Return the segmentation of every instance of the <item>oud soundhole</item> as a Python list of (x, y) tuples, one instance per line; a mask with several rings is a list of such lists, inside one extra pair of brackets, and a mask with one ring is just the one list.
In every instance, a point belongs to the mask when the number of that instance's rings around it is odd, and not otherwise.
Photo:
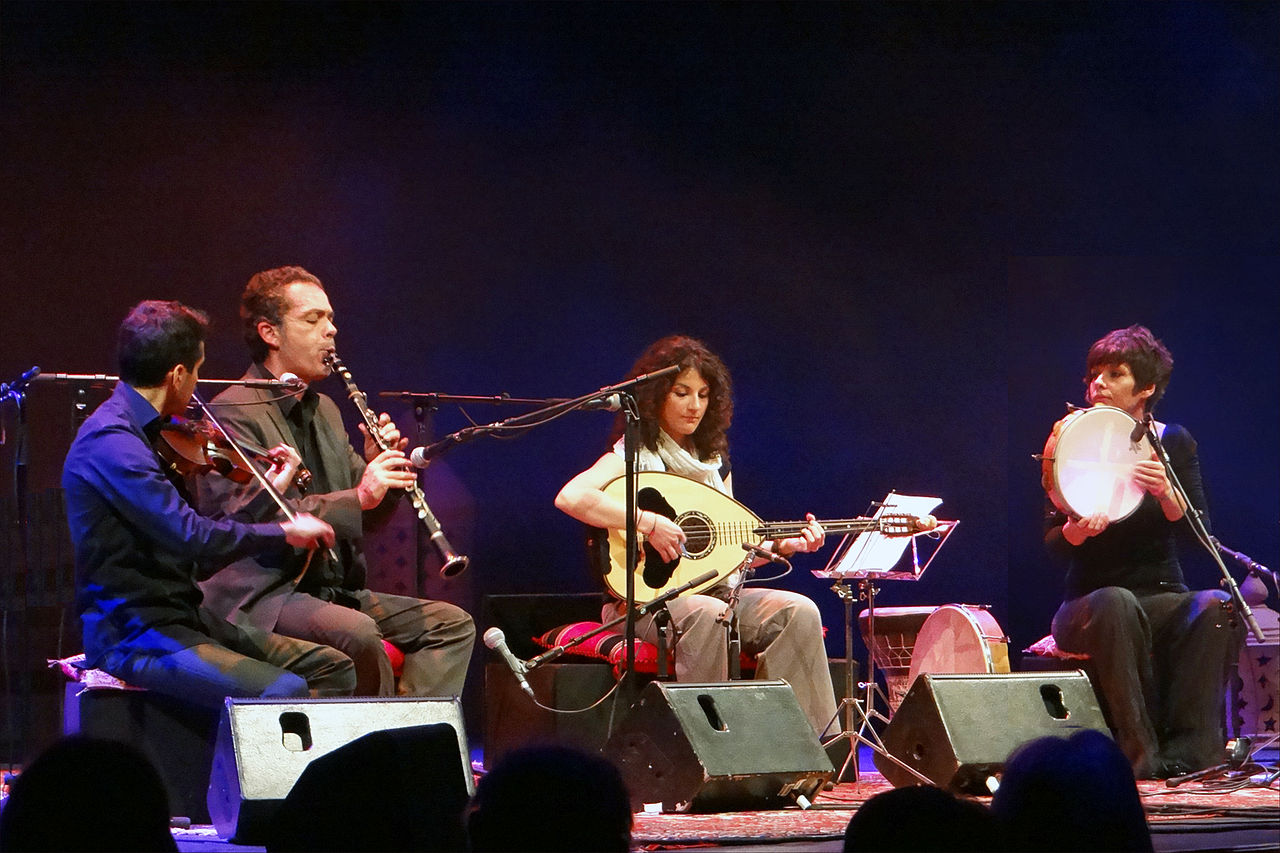
[(715, 530), (711, 519), (703, 513), (696, 511), (689, 511), (679, 516), (676, 521), (686, 535), (685, 552), (689, 558), (696, 559), (706, 556), (715, 546)]

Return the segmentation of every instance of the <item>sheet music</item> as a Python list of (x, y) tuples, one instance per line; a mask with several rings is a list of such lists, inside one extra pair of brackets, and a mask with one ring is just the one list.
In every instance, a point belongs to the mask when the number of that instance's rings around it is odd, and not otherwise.
[[(840, 555), (824, 570), (823, 575), (847, 575), (889, 572), (900, 562), (907, 547), (913, 540), (913, 536), (887, 536), (877, 531), (868, 531), (858, 535)], [(930, 515), (942, 502), (942, 498), (889, 493), (872, 517), (877, 518), (884, 514), (904, 514), (919, 517)]]

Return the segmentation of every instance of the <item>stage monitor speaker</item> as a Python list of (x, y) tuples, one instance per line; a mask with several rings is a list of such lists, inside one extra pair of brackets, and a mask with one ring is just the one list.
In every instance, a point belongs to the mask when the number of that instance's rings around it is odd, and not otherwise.
[[(1110, 734), (1088, 677), (1081, 671), (992, 674), (923, 674), (917, 677), (881, 737), (888, 753), (938, 786), (960, 792), (988, 794), (987, 779), (1001, 772), (1009, 754), (1023, 743), (1044, 736), (1067, 737), (1086, 728)], [(874, 755), (875, 766), (895, 787), (920, 783), (918, 778), (881, 754)]]
[[(228, 699), (221, 717), (216, 740), (207, 800), (210, 817), (220, 836), (243, 844), (259, 844), (265, 839), (271, 820), (309, 763), (371, 732), (446, 723), (456, 731), (457, 749), (454, 759), (463, 775), (468, 795), (475, 792), (460, 702), (456, 697), (440, 698), (302, 699), (292, 700)], [(422, 768), (422, 773), (441, 772), (446, 768)]]
[(794, 804), (800, 796), (810, 800), (836, 772), (788, 684), (782, 681), (750, 681), (704, 684), (678, 684), (653, 681), (642, 692), (639, 700), (605, 744), (604, 753), (617, 765), (629, 789), (633, 809), (638, 811), (646, 804), (661, 803), (664, 811), (708, 812), (780, 808)]

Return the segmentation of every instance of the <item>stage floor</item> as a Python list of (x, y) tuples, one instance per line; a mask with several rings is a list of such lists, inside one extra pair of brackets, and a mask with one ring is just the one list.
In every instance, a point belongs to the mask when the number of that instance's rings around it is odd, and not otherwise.
[[(811, 808), (695, 815), (677, 814), (637, 814), (633, 831), (633, 849), (656, 850), (701, 846), (724, 850), (779, 851), (841, 851), (844, 828), (855, 810), (868, 798), (892, 787), (872, 767), (871, 757), (864, 747), (860, 751), (862, 772), (859, 781), (842, 783), (817, 798)], [(1232, 791), (1222, 790), (1217, 783), (1187, 783), (1171, 790), (1162, 781), (1138, 783), (1156, 851), (1272, 851), (1280, 849), (1280, 789), (1253, 786)], [(231, 844), (218, 837), (212, 826), (173, 831), (180, 850), (207, 853), (214, 851), (257, 851), (265, 848)], [(1273, 768), (1278, 758), (1274, 749), (1256, 757)]]

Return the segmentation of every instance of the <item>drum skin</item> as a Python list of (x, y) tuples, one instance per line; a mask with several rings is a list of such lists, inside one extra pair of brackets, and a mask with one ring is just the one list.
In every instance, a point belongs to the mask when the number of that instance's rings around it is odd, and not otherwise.
[(913, 683), (919, 674), (985, 674), (1010, 672), (1007, 638), (995, 618), (983, 606), (964, 604), (941, 605), (927, 619), (917, 635), (910, 669), (909, 682)]
[(1139, 507), (1145, 492), (1134, 482), (1132, 473), (1137, 463), (1152, 458), (1151, 445), (1145, 435), (1136, 443), (1130, 441), (1130, 436), (1138, 421), (1121, 409), (1106, 406), (1073, 411), (1056, 423), (1046, 442), (1042, 458), (1042, 486), (1055, 506), (1073, 518), (1082, 518), (1102, 511), (1112, 523), (1127, 518)]

